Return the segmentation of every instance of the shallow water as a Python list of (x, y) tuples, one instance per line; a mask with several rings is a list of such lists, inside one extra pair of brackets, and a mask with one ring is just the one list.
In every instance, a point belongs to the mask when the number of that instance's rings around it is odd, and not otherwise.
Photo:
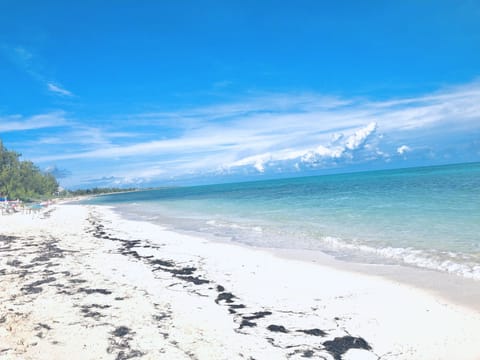
[(126, 214), (158, 223), (177, 230), (199, 232), (207, 235), (262, 247), (320, 250), (341, 259), (371, 263), (401, 264), (453, 273), (469, 278), (480, 279), (480, 163), (467, 164), (287, 179), (256, 182), (163, 189), (95, 197), (89, 203), (113, 205)]

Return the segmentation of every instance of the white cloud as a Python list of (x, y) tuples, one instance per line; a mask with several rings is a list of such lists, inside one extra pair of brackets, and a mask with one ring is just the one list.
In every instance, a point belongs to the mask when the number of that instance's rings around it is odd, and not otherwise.
[(73, 93), (63, 88), (57, 84), (51, 83), (47, 83), (48, 90), (54, 93), (62, 96), (66, 96), (70, 97), (73, 96)]
[(301, 150), (287, 149), (281, 149), (275, 152), (271, 152), (247, 157), (234, 162), (226, 166), (227, 171), (232, 173), (232, 169), (246, 167), (252, 167), (261, 173), (265, 172), (267, 167), (275, 168), (277, 171), (282, 169), (289, 170), (293, 169), (300, 170), (302, 166), (314, 167), (320, 164), (326, 165), (328, 161), (333, 160), (337, 161), (341, 159), (352, 159), (355, 151), (361, 149), (375, 132), (377, 128), (377, 124), (373, 122), (366, 126), (358, 129), (348, 136), (342, 144), (338, 144), (339, 140), (344, 138), (344, 134), (336, 134), (335, 139), (335, 144), (318, 145), (314, 148)]
[(343, 138), (343, 134), (339, 133), (333, 133), (331, 136), (331, 143), (335, 143)]
[(50, 92), (56, 95), (71, 97), (75, 95), (44, 74), (45, 72), (43, 68), (45, 67), (42, 60), (39, 55), (22, 46), (10, 47), (5, 44), (0, 48), (16, 66), (24, 71), (36, 81), (43, 84)]
[(13, 115), (4, 117), (0, 117), (0, 132), (8, 132), (28, 130), (54, 127), (65, 126), (67, 123), (64, 112), (62, 111), (51, 112), (51, 113), (35, 115), (30, 117), (24, 117), (20, 115)]
[[(281, 94), (259, 95), (243, 101), (169, 112), (146, 113), (113, 117), (96, 123), (104, 126), (71, 129), (70, 134), (84, 133), (80, 136), (67, 137), (70, 141), (69, 152), (61, 151), (35, 153), (34, 160), (40, 162), (66, 161), (75, 159), (87, 163), (103, 159), (107, 160), (120, 159), (126, 164), (134, 162), (155, 163), (157, 169), (163, 169), (143, 176), (153, 179), (175, 175), (213, 173), (219, 169), (223, 173), (242, 171), (262, 172), (288, 170), (297, 171), (313, 167), (318, 168), (370, 161), (392, 161), (390, 154), (409, 151), (401, 145), (408, 143), (422, 144), (430, 140), (429, 146), (435, 143), (435, 136), (448, 133), (453, 129), (466, 132), (480, 131), (480, 82), (465, 86), (447, 89), (415, 98), (375, 101), (355, 98), (347, 99), (328, 97), (312, 94)], [(122, 136), (133, 131), (136, 137)], [(107, 135), (117, 133), (118, 137)]]
[(397, 153), (401, 155), (402, 155), (407, 152), (411, 151), (411, 148), (410, 147), (406, 145), (403, 145), (397, 148)]
[(374, 133), (377, 127), (377, 125), (374, 121), (367, 126), (358, 130), (352, 135), (348, 138), (345, 144), (345, 148), (350, 150), (354, 150), (358, 148), (363, 145), (368, 138), (370, 136)]

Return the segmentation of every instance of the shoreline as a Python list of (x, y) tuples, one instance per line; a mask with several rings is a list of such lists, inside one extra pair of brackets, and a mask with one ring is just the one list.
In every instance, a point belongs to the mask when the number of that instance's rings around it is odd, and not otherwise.
[[(163, 227), (168, 231), (188, 236), (204, 238), (215, 243), (228, 244), (255, 251), (265, 251), (281, 258), (308, 262), (334, 268), (341, 271), (345, 271), (383, 278), (389, 281), (400, 283), (406, 286), (412, 286), (422, 291), (428, 292), (445, 299), (445, 301), (464, 306), (480, 313), (480, 280), (468, 278), (454, 273), (402, 264), (369, 263), (339, 259), (320, 250), (313, 250), (290, 248), (280, 248), (256, 246), (199, 231), (179, 229), (172, 227), (167, 223), (160, 223), (143, 218), (138, 215), (126, 212), (117, 206), (109, 205), (93, 205), (105, 207), (127, 220), (144, 222)], [(167, 221), (167, 217), (161, 218)]]
[(306, 357), (332, 359), (479, 359), (480, 312), (446, 300), (433, 293), (387, 279), (309, 261), (287, 258), (280, 254), (232, 243), (219, 243), (199, 237), (177, 233), (148, 222), (128, 220), (106, 207), (83, 205), (59, 204), (36, 217), (19, 215), (0, 219), (0, 310), (0, 355), (12, 359), (45, 359), (69, 357), (75, 359), (122, 359), (133, 358), (158, 359), (300, 359)]
[(470, 308), (472, 310), (480, 313), (480, 281), (472, 279), (464, 278), (455, 274), (446, 273), (434, 270), (400, 265), (374, 264), (353, 262), (337, 259), (332, 256), (316, 251), (288, 249), (267, 249), (280, 257), (315, 263), (344, 271), (382, 278), (388, 281), (397, 283), (423, 291), (444, 299), (445, 301)]

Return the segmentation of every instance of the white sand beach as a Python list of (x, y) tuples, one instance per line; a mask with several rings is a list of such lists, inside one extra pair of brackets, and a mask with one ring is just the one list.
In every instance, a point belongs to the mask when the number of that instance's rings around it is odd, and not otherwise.
[(54, 206), (40, 214), (18, 214), (0, 217), (0, 359), (303, 359), (480, 359), (480, 312), (430, 292), (381, 277), (341, 269), (312, 262), (285, 258), (265, 250), (212, 241), (170, 231), (150, 223), (124, 219), (107, 207), (63, 204)]

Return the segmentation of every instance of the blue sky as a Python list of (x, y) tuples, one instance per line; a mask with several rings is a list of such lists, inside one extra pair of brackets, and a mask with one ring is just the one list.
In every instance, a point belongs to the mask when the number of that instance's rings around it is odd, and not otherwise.
[(184, 1), (4, 1), (0, 1), (0, 137), (8, 148), (17, 150), (43, 169), (54, 172), (65, 187), (112, 186), (141, 186), (228, 181), (461, 162), (480, 161), (480, 5), (477, 1)]

